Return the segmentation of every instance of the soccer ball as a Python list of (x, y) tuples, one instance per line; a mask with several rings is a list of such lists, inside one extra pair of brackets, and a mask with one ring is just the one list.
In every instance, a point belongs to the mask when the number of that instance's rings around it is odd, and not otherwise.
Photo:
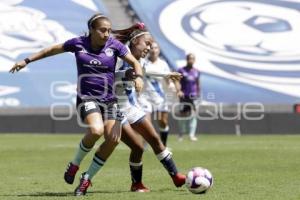
[(195, 167), (189, 171), (186, 177), (186, 186), (190, 192), (194, 193), (195, 194), (203, 194), (205, 193), (212, 187), (213, 183), (213, 177), (210, 171), (204, 168), (200, 167)]

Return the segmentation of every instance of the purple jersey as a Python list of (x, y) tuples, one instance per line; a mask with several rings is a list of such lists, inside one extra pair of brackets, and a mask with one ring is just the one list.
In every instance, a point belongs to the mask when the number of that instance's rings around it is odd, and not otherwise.
[(115, 76), (115, 68), (117, 57), (121, 57), (125, 56), (128, 52), (127, 48), (123, 44), (117, 40), (111, 37), (109, 38), (104, 47), (97, 51), (93, 51), (91, 47), (91, 42), (89, 37), (85, 36), (74, 38), (69, 40), (64, 43), (64, 50), (66, 51), (75, 53), (78, 75), (78, 79), (77, 90), (79, 98), (92, 98), (96, 99), (101, 102), (108, 102), (116, 100), (116, 96), (113, 92), (113, 87)]
[(200, 92), (198, 87), (200, 87), (199, 82), (200, 73), (197, 69), (193, 68), (181, 67), (183, 68), (178, 69), (178, 72), (182, 74), (183, 76), (180, 83), (181, 83), (182, 90), (184, 94), (185, 97), (191, 97), (189, 98), (199, 97)]

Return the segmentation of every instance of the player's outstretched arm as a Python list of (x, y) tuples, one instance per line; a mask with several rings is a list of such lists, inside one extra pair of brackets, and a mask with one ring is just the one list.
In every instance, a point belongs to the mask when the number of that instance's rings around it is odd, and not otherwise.
[(155, 77), (162, 77), (167, 79), (176, 80), (180, 80), (182, 78), (182, 74), (181, 74), (177, 72), (162, 72), (162, 73), (147, 71), (146, 69), (145, 73), (146, 75), (152, 77), (150, 76)]
[(123, 59), (129, 64), (133, 67), (135, 73), (135, 77), (137, 77), (134, 79), (135, 85), (137, 92), (140, 92), (142, 89), (144, 84), (143, 79), (143, 73), (142, 68), (140, 64), (134, 57), (131, 53), (128, 53)]
[(24, 59), (24, 60), (16, 62), (12, 68), (11, 68), (9, 72), (12, 73), (17, 72), (24, 68), (25, 66), (31, 62), (45, 58), (51, 56), (65, 52), (63, 46), (63, 44), (58, 44), (44, 49), (34, 54), (33, 54), (27, 58)]

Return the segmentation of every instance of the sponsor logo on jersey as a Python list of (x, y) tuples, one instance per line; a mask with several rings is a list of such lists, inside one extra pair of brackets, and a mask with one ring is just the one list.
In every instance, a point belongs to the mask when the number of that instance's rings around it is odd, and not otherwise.
[(111, 48), (107, 48), (105, 51), (106, 56), (108, 57), (112, 57), (114, 54), (113, 50)]
[(91, 65), (97, 66), (101, 66), (102, 63), (98, 60), (96, 59), (92, 59), (90, 62)]

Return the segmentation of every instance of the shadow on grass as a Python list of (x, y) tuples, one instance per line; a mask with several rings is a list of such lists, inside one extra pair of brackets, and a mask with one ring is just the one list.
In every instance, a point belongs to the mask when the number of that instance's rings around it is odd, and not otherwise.
[[(74, 193), (72, 192), (37, 192), (35, 193), (22, 194), (10, 195), (0, 195), (0, 197), (2, 196), (23, 197), (59, 197), (74, 196)], [(100, 190), (102, 191), (95, 191), (87, 192), (87, 196), (89, 194), (109, 194), (124, 193), (128, 193), (131, 191), (122, 191), (118, 190), (110, 191)]]
[[(2, 197), (6, 196), (7, 197), (43, 197), (63, 197), (74, 196), (74, 193), (72, 192), (37, 192), (33, 193), (23, 194), (7, 195), (0, 195), (0, 197), (3, 196)], [(91, 191), (87, 192), (87, 195), (92, 194), (109, 194), (132, 193), (131, 191), (125, 190), (99, 190), (97, 191)], [(174, 192), (178, 194), (178, 195), (182, 195), (186, 194), (184, 189), (179, 189), (163, 188), (159, 188), (161, 189), (151, 190), (150, 194), (151, 193), (163, 193)]]

